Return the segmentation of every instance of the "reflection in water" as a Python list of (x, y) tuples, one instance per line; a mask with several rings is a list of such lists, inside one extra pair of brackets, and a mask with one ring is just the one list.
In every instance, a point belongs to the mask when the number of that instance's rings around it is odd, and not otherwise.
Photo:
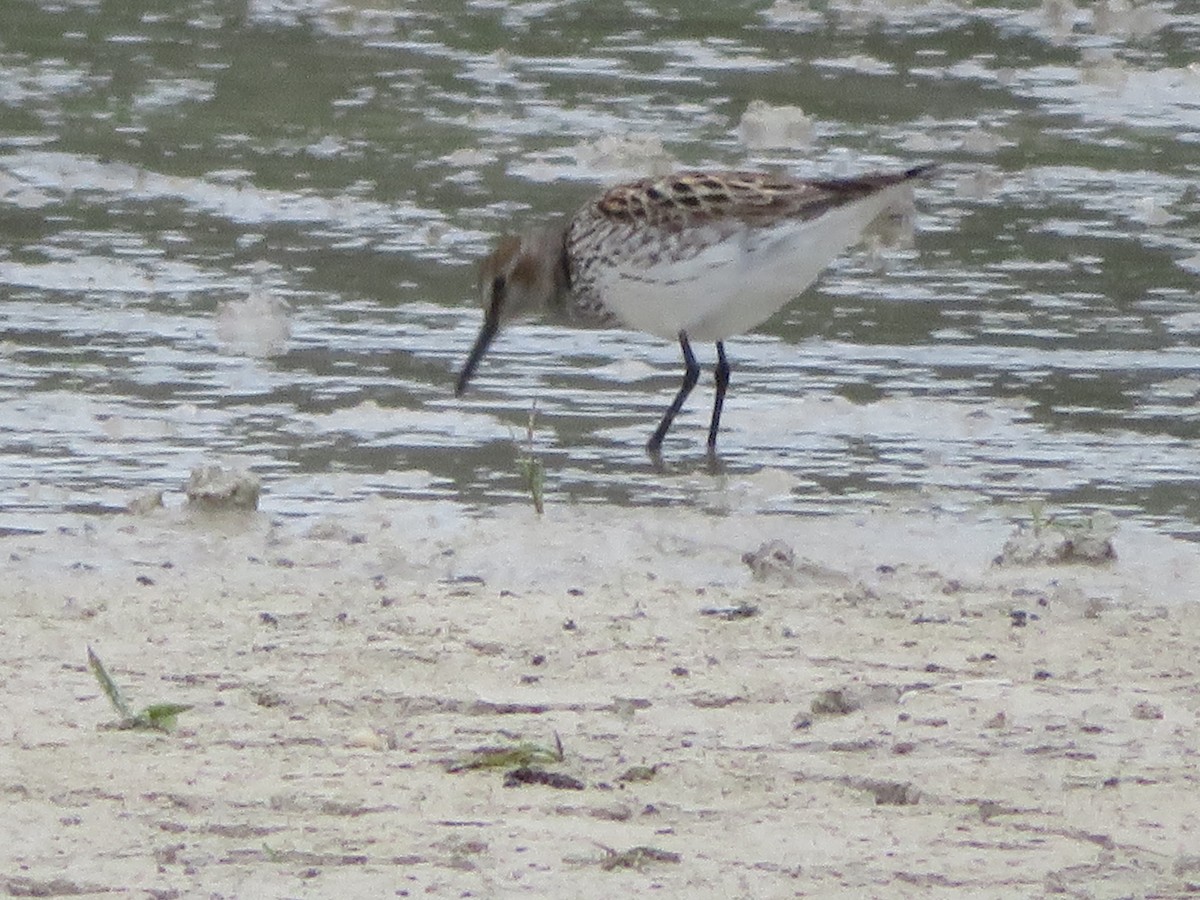
[[(113, 509), (143, 488), (180, 486), (193, 465), (219, 457), (250, 466), (265, 479), (268, 508), (310, 516), (341, 500), (381, 494), (448, 498), (482, 508), (521, 493), (515, 446), (535, 401), (550, 499), (815, 511), (886, 503), (916, 490), (952, 503), (1047, 498), (1055, 508), (1109, 508), (1191, 534), (1200, 522), (1196, 492), (1200, 223), (1195, 137), (1200, 120), (1200, 71), (1185, 49), (1200, 42), (1200, 24), (1181, 1), (1161, 4), (1044, 4), (1041, 9), (886, 3), (774, 4), (761, 15), (731, 4), (697, 3), (685, 18), (655, 4), (619, 6), (600, 16), (591, 5), (489, 4), (456, 17), (432, 2), (385, 8), (251, 2), (238, 17), (219, 4), (190, 4), (186, 14), (104, 6), (0, 5), (0, 109), (7, 123), (0, 144), (0, 422), (0, 527), (20, 527), (63, 508)], [(521, 325), (507, 332), (465, 401), (451, 398), (452, 381), (477, 327), (472, 266), (495, 234), (573, 209), (603, 184), (672, 165), (781, 167), (798, 176), (842, 175), (929, 159), (943, 162), (945, 175), (919, 190), (915, 246), (853, 253), (756, 334), (730, 342), (734, 384), (723, 423), (724, 478), (707, 475), (702, 456), (707, 379), (667, 444), (670, 471), (656, 474), (641, 451), (646, 428), (677, 386), (677, 347), (636, 334)]]

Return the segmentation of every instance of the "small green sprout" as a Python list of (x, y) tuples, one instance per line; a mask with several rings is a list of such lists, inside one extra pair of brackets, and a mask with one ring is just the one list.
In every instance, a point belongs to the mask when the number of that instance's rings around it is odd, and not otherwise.
[(526, 440), (523, 452), (518, 455), (517, 463), (526, 488), (530, 494), (535, 511), (539, 515), (544, 514), (544, 490), (545, 474), (544, 465), (541, 459), (534, 455), (533, 449), (536, 412), (536, 400), (531, 408), (526, 430)]
[(87, 650), (89, 668), (120, 717), (117, 727), (123, 729), (170, 731), (174, 728), (179, 714), (193, 708), (189, 705), (170, 703), (153, 704), (135, 714), (115, 682), (107, 671), (96, 653), (88, 645)]

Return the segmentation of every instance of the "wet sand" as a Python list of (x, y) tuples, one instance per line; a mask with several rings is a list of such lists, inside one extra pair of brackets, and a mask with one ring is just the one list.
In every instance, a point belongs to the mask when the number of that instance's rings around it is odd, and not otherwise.
[[(212, 516), (177, 508), (106, 519), (67, 518), (55, 533), (0, 538), (5, 567), (2, 775), (6, 807), (2, 883), (10, 894), (43, 896), (108, 891), (144, 896), (624, 896), (656, 888), (659, 896), (1181, 896), (1200, 889), (1200, 553), (1195, 546), (1122, 524), (1107, 564), (994, 564), (1012, 525), (922, 503), (870, 515), (823, 518), (550, 505), (541, 520), (521, 505), (473, 519), (449, 504), (368, 504), (312, 529), (272, 522), (267, 514)], [(583, 786), (505, 785), (506, 768), (448, 771), (480, 747), (557, 746), (564, 757), (540, 765)], [(85, 665), (91, 644), (136, 708), (163, 701), (191, 704), (172, 733), (103, 728), (118, 718)], [(741, 557), (775, 538), (796, 554), (754, 575)]]

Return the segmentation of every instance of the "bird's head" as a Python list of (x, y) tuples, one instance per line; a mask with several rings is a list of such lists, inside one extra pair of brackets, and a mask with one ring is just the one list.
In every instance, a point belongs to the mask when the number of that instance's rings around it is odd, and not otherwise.
[(455, 395), (461, 396), (501, 325), (513, 320), (536, 316), (550, 309), (566, 290), (567, 280), (564, 258), (564, 230), (560, 227), (534, 230), (521, 236), (510, 235), (500, 238), (489, 255), (482, 261), (479, 271), (479, 294), (484, 313), (484, 320), (477, 338), (457, 380)]

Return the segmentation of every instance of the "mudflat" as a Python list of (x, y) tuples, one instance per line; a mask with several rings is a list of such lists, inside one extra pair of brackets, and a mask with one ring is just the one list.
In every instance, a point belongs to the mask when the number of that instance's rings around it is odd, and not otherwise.
[[(860, 897), (1183, 896), (1200, 889), (1200, 558), (1197, 547), (1124, 523), (1112, 537), (1115, 559), (1002, 557), (1012, 526), (1004, 517), (916, 505), (868, 514), (806, 518), (730, 512), (551, 505), (542, 517), (519, 505), (475, 517), (448, 503), (376, 503), (303, 529), (261, 513), (207, 514), (180, 508), (109, 518), (65, 517), (59, 530), (4, 538), (1, 785), (5, 800), (0, 884), (11, 896), (116, 893), (156, 897), (579, 896)], [(159, 701), (190, 705), (170, 732), (124, 728), (86, 664), (90, 645), (136, 710)]]

